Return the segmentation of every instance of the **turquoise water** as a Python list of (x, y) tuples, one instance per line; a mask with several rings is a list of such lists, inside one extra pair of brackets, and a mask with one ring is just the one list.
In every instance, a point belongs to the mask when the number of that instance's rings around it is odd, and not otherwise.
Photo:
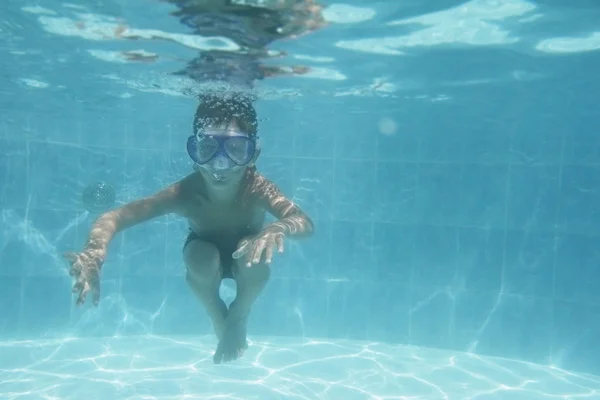
[[(290, 17), (296, 30), (276, 39), (242, 23), (203, 21), (204, 26), (225, 26), (221, 35), (201, 35), (190, 26), (190, 16), (174, 14), (184, 2), (125, 0), (38, 1), (35, 5), (12, 0), (0, 4), (0, 399), (600, 399), (600, 272), (600, 144), (597, 96), (600, 91), (600, 6), (593, 2), (486, 0), (440, 2), (302, 2)], [(313, 218), (317, 231), (308, 241), (288, 242), (285, 253), (276, 259), (269, 284), (253, 309), (249, 326), (250, 347), (241, 360), (223, 366), (211, 364), (216, 342), (204, 312), (186, 286), (181, 248), (187, 232), (186, 222), (170, 215), (124, 231), (114, 239), (103, 271), (100, 307), (75, 308), (63, 252), (81, 249), (97, 211), (87, 209), (81, 198), (87, 187), (101, 181), (114, 189), (117, 206), (155, 192), (193, 171), (184, 143), (191, 131), (197, 93), (241, 87), (256, 95), (262, 151), (257, 167)], [(228, 302), (236, 295), (233, 282), (225, 281), (220, 292)], [(256, 60), (239, 59), (243, 46), (261, 54)], [(223, 62), (210, 69), (200, 55), (214, 54)], [(201, 68), (191, 70), (199, 56)]]

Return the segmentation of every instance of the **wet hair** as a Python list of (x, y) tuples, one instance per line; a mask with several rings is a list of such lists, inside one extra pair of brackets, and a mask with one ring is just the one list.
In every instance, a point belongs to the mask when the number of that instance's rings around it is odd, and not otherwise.
[(258, 128), (258, 124), (257, 115), (253, 105), (253, 98), (245, 94), (230, 94), (224, 95), (210, 93), (206, 94), (202, 94), (198, 97), (200, 102), (195, 113), (193, 124), (194, 133), (204, 129), (208, 126), (221, 125), (235, 121), (242, 131), (252, 137), (256, 136)]

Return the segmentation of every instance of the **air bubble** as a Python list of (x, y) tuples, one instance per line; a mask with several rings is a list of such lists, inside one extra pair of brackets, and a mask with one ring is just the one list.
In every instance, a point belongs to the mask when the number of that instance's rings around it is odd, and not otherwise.
[(116, 193), (114, 188), (106, 182), (99, 181), (87, 186), (82, 193), (82, 201), (85, 207), (89, 212), (94, 213), (106, 211), (114, 205), (116, 198)]
[(379, 121), (378, 126), (380, 133), (381, 133), (385, 135), (391, 135), (395, 134), (397, 130), (397, 126), (396, 122), (392, 119), (387, 117), (384, 117)]

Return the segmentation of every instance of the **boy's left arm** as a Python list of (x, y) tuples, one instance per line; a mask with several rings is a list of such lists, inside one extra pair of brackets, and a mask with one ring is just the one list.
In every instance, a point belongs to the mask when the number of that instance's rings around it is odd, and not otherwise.
[(265, 178), (261, 177), (264, 181), (258, 186), (260, 200), (264, 209), (277, 218), (278, 220), (266, 226), (263, 230), (275, 233), (281, 233), (286, 237), (292, 237), (296, 238), (305, 237), (312, 235), (314, 228), (313, 223), (306, 213), (305, 213), (282, 193), (276, 185)]
[(256, 236), (243, 239), (238, 245), (237, 249), (232, 256), (235, 260), (246, 257), (245, 262), (246, 268), (259, 263), (263, 258), (263, 252), (265, 262), (270, 265), (275, 248), (279, 253), (283, 252), (283, 238), (287, 237), (292, 238), (306, 237), (312, 235), (314, 228), (312, 221), (298, 206), (284, 196), (275, 184), (260, 175), (253, 188), (254, 194), (263, 208), (278, 219), (278, 220), (264, 227), (262, 231)]

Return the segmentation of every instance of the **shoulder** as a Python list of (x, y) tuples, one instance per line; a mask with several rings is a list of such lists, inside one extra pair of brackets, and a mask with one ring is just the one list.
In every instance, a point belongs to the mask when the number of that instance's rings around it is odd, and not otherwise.
[(263, 199), (271, 197), (275, 193), (281, 193), (277, 185), (266, 177), (258, 172), (255, 168), (254, 170), (248, 172), (247, 181), (247, 188), (249, 193), (253, 198), (258, 199)]
[(179, 210), (187, 204), (192, 199), (201, 193), (203, 182), (199, 173), (193, 173), (178, 181), (172, 184), (161, 191), (158, 195), (174, 209)]
[(204, 181), (200, 172), (193, 172), (175, 184), (177, 187), (178, 194), (180, 198), (184, 199), (189, 197), (193, 197), (200, 193), (204, 190)]

